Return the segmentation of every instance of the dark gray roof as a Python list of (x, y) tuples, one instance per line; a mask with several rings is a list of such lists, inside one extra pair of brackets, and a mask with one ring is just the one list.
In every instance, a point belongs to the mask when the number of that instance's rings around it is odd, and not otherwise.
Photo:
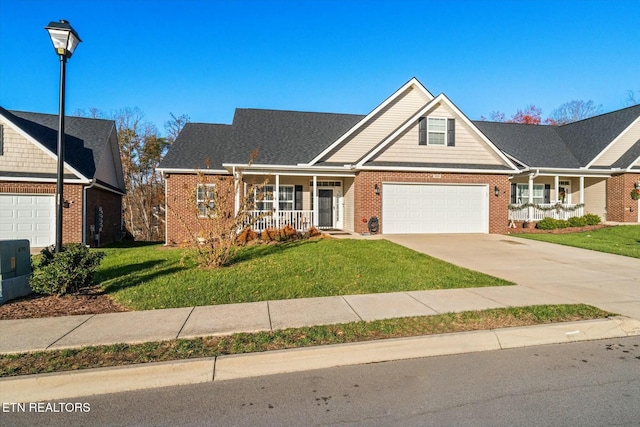
[(253, 109), (236, 109), (232, 125), (189, 123), (182, 131), (161, 163), (159, 168), (203, 168), (205, 156), (210, 159), (212, 169), (220, 169), (223, 163), (235, 163), (246, 164), (249, 160), (252, 152), (257, 151), (257, 156), (254, 160), (254, 164), (293, 165), (310, 161), (364, 117), (360, 115)]
[(558, 134), (571, 149), (577, 159), (578, 159), (583, 166), (589, 163), (636, 119), (640, 116), (640, 104), (561, 126), (557, 127)]
[[(630, 107), (561, 126), (528, 125), (512, 123), (477, 121), (473, 122), (497, 147), (510, 156), (531, 167), (562, 168), (573, 168), (584, 167), (588, 164), (635, 120), (640, 116), (640, 105)], [(638, 154), (633, 157), (639, 148), (636, 144), (621, 158), (616, 161), (611, 167), (628, 167)]]
[(226, 162), (225, 155), (228, 151), (226, 145), (230, 143), (231, 131), (232, 125), (196, 123), (187, 123), (169, 149), (158, 167), (162, 168), (199, 169), (203, 170), (210, 169), (222, 169), (222, 163)]
[(549, 126), (480, 121), (472, 122), (503, 152), (531, 167), (574, 168), (581, 167), (579, 162), (556, 132), (556, 128)]
[[(110, 120), (65, 116), (65, 162), (82, 174), (85, 178), (92, 179), (95, 174), (97, 166), (104, 152), (109, 146), (109, 140), (111, 133), (115, 131), (115, 122)], [(54, 154), (57, 154), (58, 115), (6, 110), (0, 106), (0, 113)]]

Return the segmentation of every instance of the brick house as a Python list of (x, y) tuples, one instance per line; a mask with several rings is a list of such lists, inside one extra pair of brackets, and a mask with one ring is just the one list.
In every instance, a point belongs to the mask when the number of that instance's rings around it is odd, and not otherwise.
[[(570, 217), (592, 211), (612, 221), (638, 222), (638, 203), (629, 196), (635, 185), (640, 187), (640, 105), (567, 125), (554, 127), (471, 121), (443, 94), (434, 96), (414, 77), (367, 115), (358, 115), (248, 109), (236, 109), (232, 124), (189, 123), (184, 128), (158, 168), (166, 179), (167, 204), (166, 243), (177, 243), (190, 239), (187, 229), (197, 229), (200, 222), (207, 221), (203, 213), (207, 188), (237, 185), (235, 206), (228, 202), (228, 210), (237, 209), (238, 201), (248, 182), (268, 182), (264, 198), (256, 207), (256, 215), (268, 215), (257, 224), (257, 228), (292, 225), (301, 230), (313, 226), (359, 233), (374, 231), (385, 233), (505, 233), (511, 221), (540, 219), (544, 216)], [(259, 156), (249, 163), (251, 153), (257, 151)]]
[[(57, 138), (58, 116), (54, 115), (6, 110), (0, 107), (0, 239), (28, 239), (32, 247), (38, 248), (55, 244), (56, 208), (55, 197), (57, 174)], [(122, 234), (122, 197), (125, 193), (124, 179), (120, 158), (115, 122), (109, 120), (73, 117), (65, 117), (65, 145), (63, 243), (80, 242), (93, 247), (119, 240)]]

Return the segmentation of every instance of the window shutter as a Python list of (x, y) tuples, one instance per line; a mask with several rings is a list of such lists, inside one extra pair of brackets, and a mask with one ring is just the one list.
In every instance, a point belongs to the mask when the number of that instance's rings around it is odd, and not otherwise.
[(517, 202), (517, 184), (513, 183), (511, 185), (511, 193), (510, 195), (512, 204), (516, 204)]
[(419, 145), (427, 145), (427, 122), (425, 117), (420, 117), (419, 120)]
[(447, 122), (447, 146), (455, 146), (455, 119), (448, 119)]
[(545, 184), (544, 189), (544, 203), (550, 203), (550, 195), (551, 185), (549, 184)]
[(302, 210), (303, 208), (303, 186), (301, 185), (295, 185), (294, 204), (295, 204), (294, 209), (297, 210)]

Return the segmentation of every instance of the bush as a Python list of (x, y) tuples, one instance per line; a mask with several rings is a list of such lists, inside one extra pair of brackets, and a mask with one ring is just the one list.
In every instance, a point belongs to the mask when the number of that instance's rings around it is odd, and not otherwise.
[(246, 228), (238, 235), (237, 240), (238, 244), (243, 246), (252, 241), (257, 239), (258, 237), (257, 233), (252, 229), (250, 228)]
[(553, 218), (547, 217), (546, 217), (541, 220), (537, 222), (536, 228), (543, 230), (550, 230), (554, 229), (559, 228), (557, 224), (557, 220)]
[(586, 213), (583, 217), (586, 221), (587, 226), (588, 225), (597, 225), (601, 223), (602, 222), (601, 217), (595, 214)]
[(570, 227), (583, 227), (587, 225), (587, 220), (586, 220), (583, 215), (582, 217), (573, 217), (569, 218), (568, 222)]
[(69, 244), (63, 246), (60, 253), (55, 253), (53, 246), (41, 250), (41, 257), (35, 268), (33, 275), (30, 280), (31, 289), (36, 293), (52, 295), (63, 295), (71, 293), (76, 293), (81, 289), (92, 285), (94, 275), (100, 265), (101, 259), (105, 256), (104, 252), (91, 251), (82, 244)]

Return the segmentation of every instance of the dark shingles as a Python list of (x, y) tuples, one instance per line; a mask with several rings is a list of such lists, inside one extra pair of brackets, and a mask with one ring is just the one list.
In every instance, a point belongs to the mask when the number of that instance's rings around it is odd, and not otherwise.
[(613, 168), (617, 168), (624, 169), (630, 167), (640, 156), (640, 140), (639, 140), (628, 150), (615, 162), (610, 166)]
[(551, 126), (481, 121), (473, 121), (479, 130), (501, 150), (518, 161), (532, 167), (571, 168), (577, 168), (582, 166), (556, 132), (556, 128)]
[(187, 123), (182, 130), (159, 165), (160, 168), (201, 169), (201, 170), (212, 169), (222, 170), (222, 163), (227, 161), (225, 156), (228, 152), (227, 147), (230, 143), (231, 131), (231, 125), (196, 123)]
[[(115, 130), (115, 123), (110, 120), (65, 116), (65, 162), (89, 179), (93, 178), (100, 160), (104, 152), (109, 146), (109, 137)], [(8, 111), (0, 107), (0, 112), (9, 120), (41, 144), (52, 153), (57, 154), (57, 144), (58, 116), (56, 115), (17, 111)]]
[(292, 165), (307, 163), (352, 127), (365, 116), (355, 115), (252, 109), (236, 109), (232, 125), (193, 123), (187, 124), (173, 144), (159, 167), (170, 169), (175, 168), (196, 169), (205, 168), (204, 158), (210, 159), (212, 169), (221, 169), (223, 163), (233, 163), (246, 164), (250, 159), (252, 152), (257, 151), (257, 157), (253, 159), (255, 164)]
[(565, 125), (557, 127), (557, 133), (571, 149), (575, 157), (580, 161), (581, 165), (585, 166), (590, 162), (633, 122), (640, 116), (640, 104)]

